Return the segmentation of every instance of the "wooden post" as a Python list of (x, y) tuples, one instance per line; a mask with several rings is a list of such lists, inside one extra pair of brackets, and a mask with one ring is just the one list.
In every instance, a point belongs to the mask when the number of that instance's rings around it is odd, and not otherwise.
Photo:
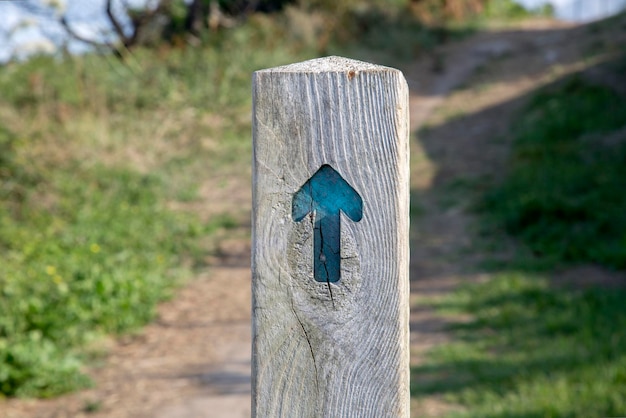
[(409, 374), (409, 280), (409, 158), (408, 87), (399, 70), (338, 57), (329, 57), (255, 72), (253, 78), (253, 243), (252, 247), (253, 295), (253, 415), (260, 418), (293, 417), (351, 418), (410, 417)]

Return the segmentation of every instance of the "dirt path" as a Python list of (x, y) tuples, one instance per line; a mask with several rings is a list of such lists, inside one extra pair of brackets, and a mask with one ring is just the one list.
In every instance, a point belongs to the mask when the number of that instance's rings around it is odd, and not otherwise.
[[(412, 362), (418, 364), (429, 349), (448, 340), (444, 319), (419, 303), (424, 298), (441, 296), (465, 280), (481, 280), (482, 274), (478, 268), (482, 250), (473, 247), (473, 222), (462, 192), (482, 177), (496, 175), (502, 170), (509, 143), (493, 139), (507, 132), (508, 122), (527, 92), (576, 68), (583, 48), (572, 45), (571, 37), (575, 30), (554, 22), (536, 22), (530, 26), (514, 30), (484, 32), (458, 43), (448, 45), (437, 52), (444, 66), (440, 72), (433, 72), (433, 61), (427, 57), (403, 69), (410, 84), (412, 128), (417, 132), (412, 141), (412, 170), (413, 210), (411, 279), (412, 301), (411, 328)], [(122, 417), (195, 418), (245, 417), (250, 415), (250, 287), (249, 242), (242, 239), (221, 243), (223, 256), (213, 268), (181, 290), (175, 299), (160, 306), (158, 319), (135, 337), (112, 342), (105, 366), (93, 370), (96, 388), (53, 400), (12, 400), (0, 404), (0, 418)], [(456, 408), (435, 397), (416, 400), (412, 406), (413, 416), (436, 417)]]
[(94, 369), (92, 375), (96, 383), (96, 388), (49, 401), (28, 401), (14, 400), (5, 405), (0, 416), (8, 418), (26, 417), (39, 418), (84, 417), (149, 417), (153, 418), (200, 417), (250, 417), (250, 269), (248, 263), (249, 246), (247, 242), (238, 242), (231, 246), (234, 250), (222, 265), (217, 266), (193, 281), (178, 293), (175, 299), (160, 305), (158, 319), (135, 337), (123, 338), (111, 344), (105, 367)]

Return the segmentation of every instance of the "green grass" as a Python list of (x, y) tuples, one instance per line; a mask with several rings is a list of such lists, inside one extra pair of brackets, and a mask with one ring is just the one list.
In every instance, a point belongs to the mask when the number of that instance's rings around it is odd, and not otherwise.
[(531, 102), (518, 122), (512, 129), (516, 136), (509, 171), (504, 181), (485, 196), (482, 207), (494, 226), (516, 237), (528, 247), (539, 262), (548, 267), (562, 264), (588, 262), (602, 264), (612, 268), (626, 269), (626, 170), (626, 141), (612, 138), (610, 133), (626, 127), (626, 99), (603, 87), (589, 85), (577, 77), (555, 89), (538, 94)]
[(412, 395), (416, 397), (432, 394), (443, 395), (448, 401), (464, 405), (468, 410), (450, 416), (491, 418), (598, 417), (623, 415), (626, 410), (626, 334), (621, 330), (626, 329), (625, 290), (594, 289), (575, 291), (554, 290), (543, 277), (514, 273), (502, 273), (486, 283), (466, 287), (434, 305), (449, 313), (471, 315), (472, 321), (458, 323), (452, 327), (456, 341), (434, 351), (427, 364), (413, 369)]
[[(107, 333), (118, 333), (135, 329), (152, 318), (156, 303), (168, 295), (174, 285), (191, 273), (183, 267), (183, 255), (192, 253), (193, 239), (203, 233), (203, 227), (197, 219), (168, 211), (159, 200), (160, 181), (155, 177), (125, 169), (100, 166), (85, 168), (75, 161), (67, 161), (66, 167), (34, 167), (30, 162), (17, 163), (15, 159), (1, 164), (3, 170), (0, 213), (0, 248), (2, 252), (0, 267), (0, 393), (11, 396), (52, 396), (89, 383), (80, 372), (80, 351), (74, 350)], [(9, 141), (5, 131), (3, 143), (5, 152)]]
[(485, 11), (480, 16), (481, 19), (489, 19), (512, 20), (523, 19), (535, 16), (539, 16), (550, 17), (554, 15), (554, 8), (546, 2), (545, 4), (532, 9), (525, 8), (519, 4), (512, 0), (492, 0), (486, 3)]
[[(579, 288), (558, 288), (549, 280), (553, 270), (570, 265), (591, 263), (622, 270), (626, 267), (626, 143), (624, 135), (626, 124), (626, 99), (604, 87), (590, 84), (581, 77), (574, 77), (540, 91), (532, 98), (512, 127), (514, 140), (508, 172), (497, 184), (468, 193), (481, 202), (475, 207), (486, 226), (482, 239), (497, 240), (504, 232), (520, 244), (521, 250), (512, 259), (498, 265), (500, 270), (483, 283), (470, 284), (440, 300), (422, 302), (432, 305), (450, 320), (453, 341), (432, 351), (426, 363), (413, 369), (412, 394), (415, 398), (437, 395), (463, 408), (449, 416), (490, 418), (601, 417), (623, 416), (626, 412), (626, 298), (626, 286), (611, 288), (590, 285)], [(524, 247), (533, 255), (525, 257)]]
[(199, 200), (203, 181), (220, 188), (226, 179), (248, 176), (251, 155), (250, 132), (250, 75), (255, 70), (313, 57), (311, 50), (299, 45), (281, 46), (281, 28), (262, 18), (253, 18), (247, 25), (216, 35), (203, 48), (137, 50), (125, 65), (108, 56), (89, 55), (58, 60), (44, 57), (0, 67), (0, 208), (0, 396), (49, 397), (90, 385), (84, 371), (92, 349), (102, 335), (132, 332), (153, 318), (157, 303), (173, 294), (173, 289), (202, 266), (207, 253), (215, 247), (209, 240), (225, 229), (240, 227), (249, 217), (245, 207), (206, 218), (201, 209), (185, 209), (185, 205)]

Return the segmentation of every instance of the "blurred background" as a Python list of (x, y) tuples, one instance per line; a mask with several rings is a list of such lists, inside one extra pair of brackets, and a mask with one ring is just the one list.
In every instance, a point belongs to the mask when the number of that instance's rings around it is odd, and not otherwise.
[(411, 90), (411, 410), (414, 417), (608, 417), (626, 414), (626, 0), (83, 0), (0, 1), (0, 417), (250, 417), (250, 351), (251, 73), (256, 70), (328, 55), (340, 55), (402, 69)]

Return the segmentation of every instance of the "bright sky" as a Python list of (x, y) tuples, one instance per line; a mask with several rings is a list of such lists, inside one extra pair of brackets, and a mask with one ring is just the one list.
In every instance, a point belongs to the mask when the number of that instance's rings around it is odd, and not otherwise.
[[(69, 40), (68, 46), (71, 52), (77, 53), (89, 49), (84, 43), (68, 39), (67, 35), (62, 27), (56, 20), (29, 13), (19, 6), (19, 0), (0, 0), (0, 63), (4, 62), (12, 56), (22, 57), (37, 51), (50, 52), (54, 45)], [(81, 36), (98, 39), (109, 29), (109, 23), (104, 12), (105, 0), (21, 0), (34, 4), (61, 4), (72, 27)], [(147, 0), (131, 0), (126, 2), (132, 6), (145, 4)], [(119, 6), (121, 0), (115, 0), (112, 5)]]
[[(65, 33), (58, 23), (29, 14), (20, 9), (17, 5), (20, 0), (0, 0), (0, 63), (4, 62), (12, 56), (22, 57), (34, 52), (51, 52), (55, 44), (65, 39)], [(67, 11), (67, 16), (74, 29), (83, 36), (96, 37), (108, 26), (104, 13), (104, 0), (26, 0), (35, 3), (62, 3)], [(549, 0), (555, 6), (557, 17), (572, 21), (588, 21), (602, 18), (615, 13), (626, 7), (626, 0)], [(544, 4), (547, 0), (515, 0), (525, 6), (531, 8)], [(85, 51), (86, 45), (72, 40), (69, 44), (70, 51), (75, 52)], [(130, 4), (134, 5), (145, 4), (147, 0), (131, 0)]]

